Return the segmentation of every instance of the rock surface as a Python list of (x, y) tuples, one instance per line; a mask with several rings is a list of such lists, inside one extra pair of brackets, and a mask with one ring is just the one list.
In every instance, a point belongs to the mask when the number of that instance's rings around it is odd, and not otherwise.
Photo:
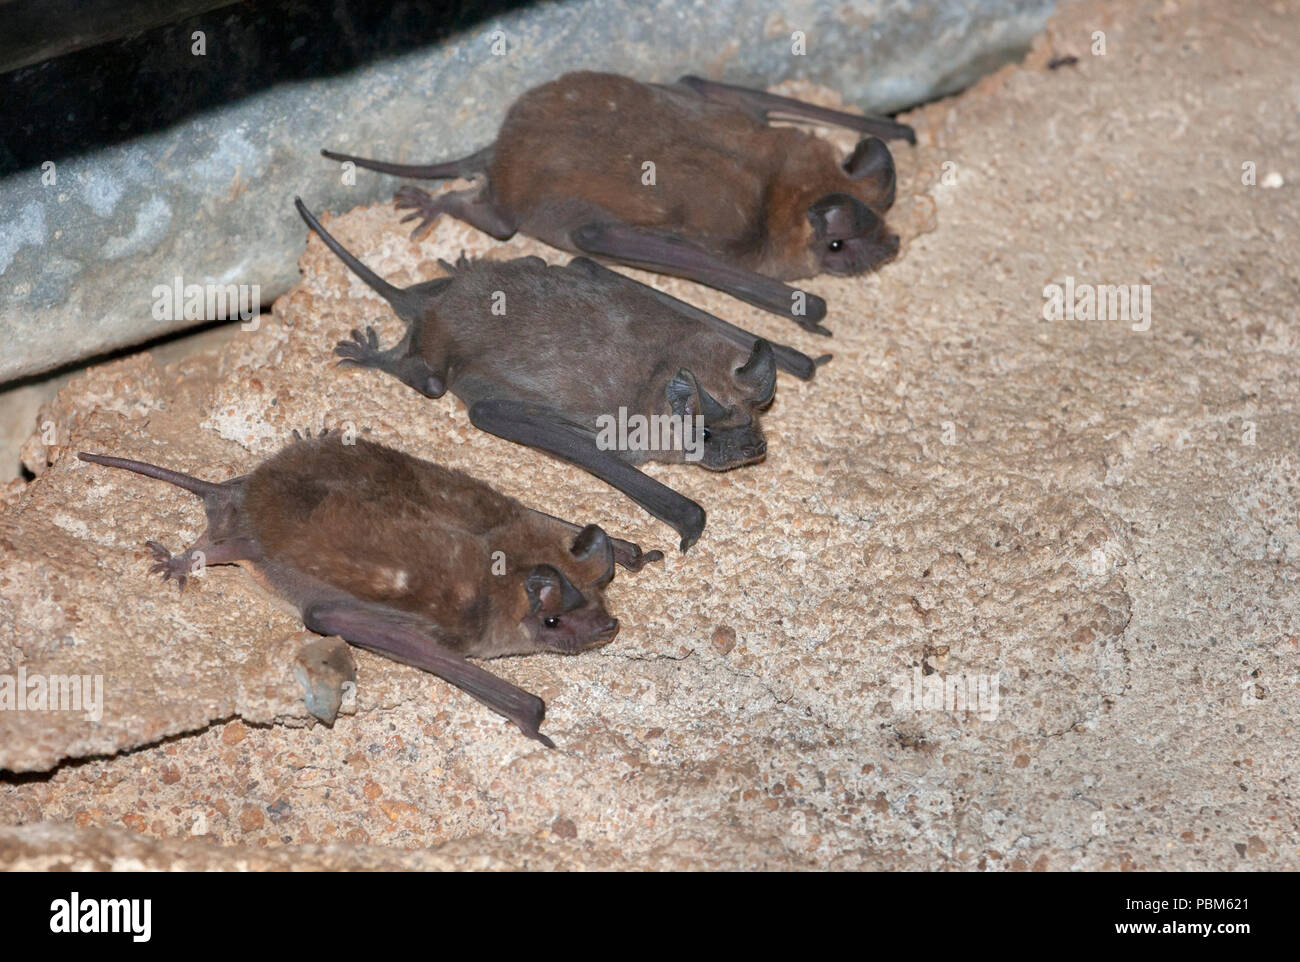
[[(103, 47), (104, 66), (81, 77), (62, 77), (58, 62), (0, 77), (0, 116), (8, 133), (0, 149), (0, 323), (11, 335), (0, 361), (0, 383), (198, 324), (198, 318), (155, 317), (155, 287), (174, 284), (259, 285), (263, 307), (295, 284), (303, 231), (290, 200), (299, 193), (316, 209), (342, 210), (392, 197), (396, 178), (363, 172), (347, 185), (337, 164), (319, 157), (321, 147), (424, 164), (465, 154), (489, 144), (506, 109), (521, 92), (568, 69), (606, 69), (649, 79), (671, 79), (689, 72), (760, 85), (800, 77), (831, 85), (860, 108), (896, 109), (960, 89), (992, 68), (1022, 55), (1052, 9), (1050, 0), (925, 0), (867, 5), (811, 0), (775, 13), (769, 0), (683, 4), (675, 0), (588, 0), (541, 4), (485, 18), (442, 41), (410, 52), (402, 43), (402, 32), (437, 25), (402, 4), (385, 20), (360, 5), (332, 5), (326, 18), (317, 2), (273, 2), (219, 10), (128, 43), (123, 54)], [(61, 156), (57, 146), (77, 124), (108, 147)], [(116, 125), (103, 131), (101, 112), (142, 133), (124, 139)], [(252, 88), (246, 97), (229, 103), (215, 98), (215, 90)], [(207, 37), (204, 56), (193, 56), (191, 36), (198, 29)], [(792, 53), (795, 31), (803, 32), (804, 55)], [(118, 77), (123, 89), (104, 87), (103, 72)], [(60, 85), (78, 92), (74, 98), (57, 96)], [(86, 99), (104, 101), (87, 111)]]
[[(184, 597), (147, 575), (146, 537), (178, 547), (201, 528), (198, 504), (163, 485), (78, 463), (76, 448), (109, 449), (217, 479), (244, 471), (301, 426), (351, 423), (375, 437), (468, 470), (529, 503), (665, 548), (668, 530), (580, 472), (472, 430), (456, 401), (430, 401), (373, 372), (336, 372), (329, 347), (360, 322), (395, 336), (394, 316), (313, 239), (301, 261), (303, 279), (261, 327), (208, 354), (160, 368), (148, 354), (97, 368), (67, 386), (42, 415), (58, 428), (25, 448), (34, 483), (10, 485), (0, 522), (0, 672), (103, 673), (106, 705), (98, 725), (72, 713), (0, 712), (0, 768), (0, 801), (0, 864), (9, 867), (339, 867), (1099, 869), (1295, 868), (1300, 529), (1297, 524), (1297, 289), (1293, 63), (1300, 27), (1282, 5), (1153, 2), (1127, 9), (1086, 2), (1062, 10), (1023, 68), (1007, 68), (963, 96), (916, 111), (919, 147), (898, 150), (903, 259), (868, 279), (820, 279), (808, 285), (830, 301), (831, 343), (685, 282), (654, 282), (768, 336), (836, 355), (810, 385), (783, 378), (770, 417), (767, 462), (717, 477), (682, 466), (653, 472), (709, 508), (710, 526), (692, 552), (611, 586), (611, 607), (626, 625), (613, 646), (578, 657), (498, 661), (496, 670), (548, 700), (549, 752), (438, 680), (359, 652), (356, 708), (329, 729), (310, 722), (291, 671), (303, 633), (235, 568), (213, 569)], [(330, 221), (343, 241), (398, 284), (438, 275), (437, 257), (558, 253), (524, 240), (502, 246), (446, 220), (423, 244), (411, 244), (383, 203)], [(1078, 283), (1152, 285), (1151, 320), (1044, 320), (1045, 286)], [(914, 678), (984, 682), (981, 711), (917, 710), (900, 697)], [(1258, 187), (1242, 184), (1244, 162), (1257, 164)], [(1094, 31), (1105, 31), (1106, 54), (1091, 54)]]

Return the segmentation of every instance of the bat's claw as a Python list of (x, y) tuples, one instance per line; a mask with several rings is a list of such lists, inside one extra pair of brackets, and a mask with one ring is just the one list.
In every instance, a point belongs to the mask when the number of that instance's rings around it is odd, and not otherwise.
[(688, 502), (682, 518), (677, 523), (672, 525), (681, 536), (680, 551), (684, 553), (697, 542), (707, 524), (707, 514), (701, 506), (693, 502)]
[(377, 333), (373, 327), (368, 325), (363, 332), (359, 329), (354, 329), (350, 332), (353, 340), (372, 351), (378, 351), (379, 345)]
[(350, 339), (339, 341), (333, 352), (341, 358), (340, 364), (353, 364), (361, 366), (374, 366), (378, 357), (381, 352), (377, 334), (373, 327), (367, 326), (364, 333), (358, 329), (352, 330)]
[(400, 187), (395, 193), (394, 198), (395, 206), (399, 208), (413, 208), (422, 209), (433, 201), (431, 195), (424, 189), (408, 185)]
[(327, 437), (334, 429), (323, 427), (319, 432), (313, 432), (311, 428), (305, 428), (301, 433), (297, 428), (293, 429), (291, 433), (294, 439), (298, 441), (303, 441)]
[[(410, 232), (410, 239), (417, 242), (421, 240), (431, 231), (433, 224), (433, 219), (428, 217), (421, 217), (419, 222)], [(403, 218), (400, 222), (404, 223), (415, 219), (421, 215), (413, 214)]]
[(545, 716), (545, 704), (539, 697), (521, 692), (521, 701), (510, 711), (504, 712), (508, 718), (516, 724), (522, 734), (541, 743), (552, 750), (556, 747), (553, 741), (539, 730)]
[(803, 313), (791, 313), (790, 319), (807, 331), (827, 336), (831, 336), (831, 331), (821, 326), (819, 322), (825, 318), (828, 310), (826, 301), (817, 295), (807, 294)]
[(162, 573), (164, 582), (176, 578), (179, 590), (183, 592), (188, 580), (188, 562), (184, 555), (174, 557), (166, 547), (155, 541), (147, 541), (146, 545), (157, 562), (150, 567), (150, 574)]
[(419, 240), (430, 231), (441, 211), (433, 197), (423, 189), (409, 186), (405, 186), (398, 189), (394, 197), (394, 204), (399, 209), (408, 209), (412, 212), (403, 217), (400, 222), (419, 221), (410, 233), (411, 240)]
[[(811, 333), (815, 333), (824, 336), (832, 336), (832, 332), (827, 328), (815, 321), (804, 318), (797, 318), (795, 319), (801, 328)], [(824, 358), (829, 361), (830, 355), (825, 355)], [(825, 363), (819, 359), (819, 363)]]

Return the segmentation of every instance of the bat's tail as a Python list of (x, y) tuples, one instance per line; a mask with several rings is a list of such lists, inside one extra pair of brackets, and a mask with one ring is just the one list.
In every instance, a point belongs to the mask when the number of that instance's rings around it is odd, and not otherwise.
[(309, 226), (347, 267), (387, 301), (404, 316), (404, 308), (408, 307), (410, 299), (406, 291), (387, 282), (364, 264), (349, 251), (327, 231), (299, 198), (295, 196), (295, 205), (299, 213)]
[(82, 452), (78, 452), (78, 458), (84, 461), (107, 466), (125, 469), (148, 477), (167, 482), (185, 489), (205, 499), (225, 492), (221, 484), (207, 481), (164, 468), (143, 462), (111, 456)]
[(360, 167), (398, 176), (420, 179), (448, 179), (467, 176), (484, 171), (491, 156), (492, 147), (488, 147), (468, 156), (437, 164), (427, 165), (404, 165), (353, 156), (325, 150), (320, 151), (323, 157), (341, 162), (350, 162)]

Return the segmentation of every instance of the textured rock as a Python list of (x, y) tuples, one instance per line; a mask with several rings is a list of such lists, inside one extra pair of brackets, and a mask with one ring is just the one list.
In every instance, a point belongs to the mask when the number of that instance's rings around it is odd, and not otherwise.
[[(104, 671), (104, 720), (0, 712), (0, 766), (40, 773), (0, 778), (0, 864), (12, 867), (501, 867), (1097, 869), (1295, 868), (1296, 666), (1300, 650), (1300, 530), (1297, 520), (1297, 286), (1292, 51), (1300, 28), (1284, 9), (1245, 3), (1081, 5), (1064, 9), (1022, 69), (1007, 68), (960, 97), (915, 112), (920, 146), (899, 151), (904, 258), (870, 279), (819, 279), (811, 287), (830, 301), (835, 358), (810, 385), (781, 379), (763, 465), (715, 477), (684, 466), (654, 472), (710, 509), (710, 527), (692, 552), (611, 586), (611, 606), (626, 626), (613, 646), (578, 657), (500, 661), (497, 670), (547, 699), (555, 751), (545, 751), (437, 679), (358, 653), (356, 710), (329, 729), (310, 723), (291, 672), (302, 634), (235, 569), (214, 569), (185, 597), (147, 576), (146, 537), (178, 546), (201, 525), (198, 505), (162, 485), (90, 468), (68, 453), (94, 445), (219, 478), (244, 470), (300, 426), (350, 422), (387, 441), (469, 470), (523, 500), (667, 548), (671, 533), (580, 472), (473, 431), (456, 401), (430, 401), (375, 373), (334, 371), (328, 348), (353, 325), (374, 321), (388, 340), (398, 329), (387, 309), (313, 240), (302, 259), (303, 278), (263, 326), (208, 354), (162, 368), (145, 355), (91, 370), (45, 408), (59, 444), (32, 438), (25, 455), (38, 480), (9, 488), (0, 526), (0, 671)], [(342, 240), (399, 284), (437, 275), (436, 258), (498, 249), (462, 224), (442, 222), (424, 244), (411, 244), (383, 203), (330, 221)], [(1044, 288), (1069, 276), (1088, 283), (1152, 285), (1152, 322), (1043, 320)], [(913, 710), (895, 684), (917, 678), (996, 681), (998, 698), (975, 711)], [(702, 288), (654, 282), (759, 331), (815, 351), (828, 343)], [(492, 256), (555, 251), (517, 240)], [(1260, 187), (1240, 183), (1244, 161), (1256, 162)], [(1090, 55), (1093, 31), (1106, 31), (1107, 54)], [(1048, 59), (1069, 53), (1079, 64), (1048, 71)]]
[[(220, 10), (115, 48), (92, 51), (116, 77), (124, 57), (150, 65), (119, 80), (125, 89), (100, 89), (97, 74), (60, 79), (58, 63), (0, 77), (0, 100), (16, 106), (0, 156), (0, 322), (12, 335), (0, 362), (0, 382), (192, 326), (197, 320), (154, 318), (155, 286), (174, 283), (259, 285), (264, 307), (294, 284), (302, 231), (290, 199), (300, 193), (316, 208), (343, 209), (391, 197), (397, 179), (365, 173), (346, 186), (337, 165), (318, 156), (321, 147), (424, 162), (470, 152), (490, 142), (506, 108), (520, 92), (569, 68), (609, 69), (655, 80), (693, 72), (759, 85), (801, 76), (833, 86), (863, 108), (896, 108), (959, 89), (992, 68), (1022, 54), (1052, 8), (1050, 0), (931, 0), (861, 5), (815, 0), (775, 14), (767, 0), (734, 0), (686, 5), (673, 0), (576, 0), (536, 5), (484, 19), (438, 43), (355, 69), (343, 69), (393, 51), (410, 17), (427, 30), (422, 14), (399, 10), (379, 21), (367, 10), (338, 7), (323, 21), (318, 3), (266, 4)], [(59, 155), (61, 130), (31, 120), (56, 115), (112, 146)], [(51, 94), (59, 84), (106, 99), (102, 111)], [(97, 129), (99, 113), (120, 115), (121, 126), (142, 132), (123, 141), (119, 129)], [(208, 35), (206, 56), (192, 56), (190, 34), (200, 28)], [(230, 104), (212, 97), (214, 87), (253, 91)], [(791, 54), (794, 31), (804, 33), (806, 55)], [(55, 160), (55, 183), (44, 184), (41, 166)], [(179, 103), (195, 113), (176, 115)]]

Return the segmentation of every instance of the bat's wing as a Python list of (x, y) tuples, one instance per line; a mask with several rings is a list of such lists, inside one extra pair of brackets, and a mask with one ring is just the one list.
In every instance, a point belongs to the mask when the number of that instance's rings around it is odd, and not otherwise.
[[(662, 304), (717, 333), (748, 354), (758, 339), (756, 335), (670, 295), (603, 266), (587, 257), (577, 257), (570, 261), (569, 267), (581, 271), (591, 277), (632, 286), (651, 295)], [(829, 354), (815, 360), (793, 348), (770, 341), (777, 365), (781, 369), (803, 380), (812, 380), (818, 364), (830, 359)]]
[(689, 75), (679, 79), (678, 84), (688, 88), (709, 100), (742, 108), (764, 121), (779, 120), (800, 120), (838, 126), (886, 139), (902, 139), (914, 145), (917, 140), (913, 128), (886, 117), (857, 115), (818, 106), (794, 99), (749, 88), (716, 82)]
[(761, 308), (786, 317), (808, 330), (827, 335), (831, 333), (818, 323), (826, 315), (826, 303), (820, 297), (796, 290), (778, 281), (734, 265), (673, 233), (655, 229), (630, 226), (616, 222), (586, 223), (573, 230), (569, 236), (577, 249), (584, 253), (605, 258), (650, 271), (678, 276), (710, 286)]
[(599, 449), (591, 435), (566, 420), (560, 412), (543, 406), (508, 400), (489, 399), (474, 402), (469, 411), (471, 421), (476, 427), (503, 438), (543, 450), (561, 459), (583, 468), (628, 496), (652, 515), (675, 529), (681, 537), (680, 549), (685, 552), (698, 538), (705, 527), (706, 515), (702, 507), (619, 458), (616, 453)]
[(470, 662), (440, 644), (435, 634), (425, 626), (416, 624), (400, 612), (355, 600), (331, 600), (306, 603), (302, 610), (305, 627), (324, 635), (341, 637), (349, 643), (388, 658), (432, 673), (454, 685), (516, 724), (525, 735), (553, 749), (555, 744), (538, 730), (546, 711), (543, 701)]

